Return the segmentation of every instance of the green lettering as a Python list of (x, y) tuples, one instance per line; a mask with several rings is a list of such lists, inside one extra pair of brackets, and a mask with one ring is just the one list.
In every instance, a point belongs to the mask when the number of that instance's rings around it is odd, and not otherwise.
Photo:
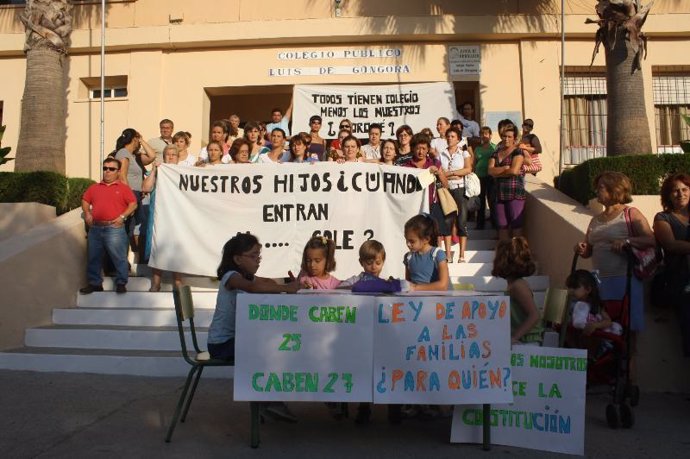
[(281, 383), (280, 385), (280, 380), (276, 374), (274, 373), (270, 373), (267, 384), (266, 385), (265, 391), (268, 392), (282, 392)]
[(356, 319), (357, 307), (347, 307), (346, 310), (345, 314), (346, 318), (346, 323), (356, 323)]
[(263, 392), (263, 388), (259, 385), (257, 380), (265, 375), (263, 374), (265, 373), (258, 372), (260, 373), (255, 373), (252, 377), (252, 387), (255, 391), (259, 392)]
[(256, 320), (259, 316), (259, 309), (257, 305), (255, 304), (250, 304), (249, 307), (249, 320)]

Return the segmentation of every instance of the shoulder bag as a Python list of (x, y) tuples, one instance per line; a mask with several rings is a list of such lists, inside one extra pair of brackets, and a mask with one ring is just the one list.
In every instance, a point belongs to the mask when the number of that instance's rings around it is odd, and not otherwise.
[(464, 176), (464, 184), (465, 196), (468, 198), (479, 196), (481, 191), (481, 186), (480, 181), (477, 175), (473, 172), (472, 172)]
[[(662, 260), (661, 254), (656, 247), (652, 247), (644, 249), (640, 249), (630, 246), (633, 258), (633, 273), (637, 278), (642, 280), (653, 277), (659, 266)], [(637, 236), (634, 230), (631, 214), (631, 207), (626, 207), (624, 210), (624, 215), (628, 230), (629, 236), (633, 237)]]
[(526, 151), (523, 150), (525, 157), (529, 157), (531, 161), (531, 165), (527, 165), (523, 162), (521, 169), (523, 173), (530, 173), (535, 175), (543, 169), (542, 165), (538, 154), (532, 155)]
[(458, 213), (458, 208), (455, 200), (448, 189), (444, 187), (438, 186), (436, 192), (437, 192), (438, 200), (441, 206), (443, 212), (446, 216), (451, 214), (454, 212)]

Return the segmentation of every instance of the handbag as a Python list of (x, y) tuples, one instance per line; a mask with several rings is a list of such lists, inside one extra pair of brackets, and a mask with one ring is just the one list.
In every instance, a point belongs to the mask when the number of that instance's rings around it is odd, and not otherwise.
[[(652, 247), (644, 249), (640, 249), (630, 246), (633, 259), (633, 273), (638, 279), (643, 280), (653, 277), (662, 262), (662, 257), (660, 251), (658, 251), (656, 247)], [(631, 207), (626, 207), (624, 210), (624, 216), (628, 230), (629, 236), (634, 237), (636, 236), (632, 222), (631, 213)]]
[(527, 165), (523, 162), (521, 169), (523, 173), (530, 173), (535, 175), (542, 170), (543, 167), (538, 154), (531, 155), (527, 152), (523, 150), (524, 155), (530, 158), (532, 164)]
[(470, 198), (475, 197), (480, 195), (481, 191), (481, 186), (480, 181), (477, 175), (473, 172), (465, 175), (464, 178), (464, 191), (465, 197)]
[(437, 186), (437, 192), (438, 200), (440, 204), (445, 216), (452, 214), (454, 212), (458, 213), (458, 208), (455, 200), (447, 188)]

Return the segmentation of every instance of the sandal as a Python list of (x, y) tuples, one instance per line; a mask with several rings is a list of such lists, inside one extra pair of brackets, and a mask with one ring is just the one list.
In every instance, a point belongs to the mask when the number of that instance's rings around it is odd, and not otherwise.
[(460, 256), (458, 260), (458, 263), (465, 263), (466, 261), (464, 257), (462, 256)]
[(161, 285), (155, 286), (152, 285), (149, 290), (149, 292), (160, 292), (161, 288)]

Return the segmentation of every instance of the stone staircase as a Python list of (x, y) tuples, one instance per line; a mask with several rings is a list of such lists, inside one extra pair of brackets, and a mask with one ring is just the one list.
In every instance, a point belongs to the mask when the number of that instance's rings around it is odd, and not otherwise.
[[(0, 369), (156, 376), (185, 376), (189, 368), (180, 355), (180, 348), (170, 284), (164, 282), (162, 292), (148, 293), (150, 283), (146, 267), (138, 267), (139, 277), (131, 277), (128, 284), (128, 294), (118, 295), (113, 292), (112, 278), (104, 282), (105, 292), (97, 292), (90, 295), (79, 295), (76, 307), (53, 309), (53, 325), (26, 329), (25, 347), (0, 353)], [(453, 284), (472, 284), (477, 291), (502, 293), (506, 287), (506, 281), (491, 276), (495, 232), (487, 230), (472, 232), (473, 240), (468, 241), (467, 262), (448, 264)], [(187, 277), (182, 280), (192, 286), (195, 305), (195, 318), (200, 346), (205, 347), (206, 334), (215, 306), (217, 282), (209, 278)], [(542, 304), (549, 281), (548, 276), (537, 275), (528, 278), (538, 306)], [(206, 369), (210, 377), (231, 378), (234, 372), (231, 367)]]

